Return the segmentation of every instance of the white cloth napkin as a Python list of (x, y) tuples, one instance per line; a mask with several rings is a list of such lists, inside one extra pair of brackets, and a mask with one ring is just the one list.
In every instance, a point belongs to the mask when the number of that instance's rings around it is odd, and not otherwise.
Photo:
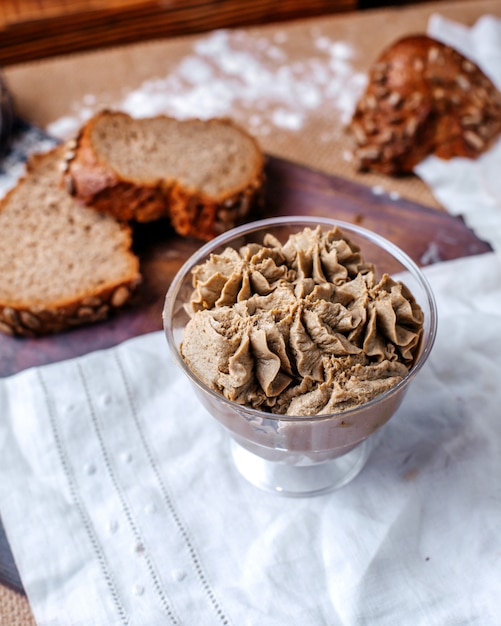
[(105, 351), (25, 371), (0, 382), (0, 513), (38, 624), (42, 626), (186, 625), (281, 626), (442, 626), (446, 624), (489, 626), (501, 623), (498, 594), (501, 588), (501, 385), (501, 252), (433, 265), (425, 270), (438, 301), (439, 327), (435, 348), (359, 477), (341, 490), (315, 498), (295, 499), (261, 492), (238, 475), (230, 462), (225, 433), (197, 402), (188, 383), (172, 361), (162, 333), (148, 334)]
[[(429, 157), (415, 167), (414, 171), (429, 187), (437, 199), (451, 214), (464, 216), (465, 221), (480, 238), (490, 243), (494, 249), (501, 249), (501, 139), (492, 148), (476, 160), (457, 158), (446, 161), (433, 156)], [(430, 18), (427, 31), (429, 35), (455, 48), (474, 61), (491, 79), (501, 91), (501, 19), (487, 15), (481, 17), (471, 28), (435, 14)]]

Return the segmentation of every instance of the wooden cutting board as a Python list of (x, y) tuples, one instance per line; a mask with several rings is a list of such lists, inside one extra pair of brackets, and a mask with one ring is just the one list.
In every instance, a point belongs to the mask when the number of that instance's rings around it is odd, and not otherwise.
[[(462, 220), (445, 213), (399, 198), (393, 199), (387, 194), (377, 194), (370, 188), (342, 178), (315, 171), (269, 155), (267, 162), (267, 185), (265, 209), (261, 217), (287, 215), (324, 216), (360, 225), (382, 235), (399, 246), (420, 265), (483, 253), (491, 249), (487, 243), (480, 241)], [(140, 225), (135, 232), (135, 245), (141, 261), (144, 280), (132, 305), (111, 320), (57, 335), (38, 339), (15, 338), (0, 334), (0, 376), (4, 377), (30, 367), (58, 361), (115, 345), (129, 338), (162, 328), (161, 312), (166, 291), (175, 273), (193, 251), (200, 246), (200, 241), (178, 238), (166, 223), (164, 229), (157, 222), (153, 225)], [(21, 592), (22, 586), (3, 529), (0, 524), (0, 582)]]

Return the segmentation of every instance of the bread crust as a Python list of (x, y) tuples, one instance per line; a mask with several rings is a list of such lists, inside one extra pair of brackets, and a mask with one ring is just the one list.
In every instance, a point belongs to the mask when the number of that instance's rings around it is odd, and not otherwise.
[[(117, 227), (122, 231), (121, 254), (126, 254), (128, 267), (120, 279), (109, 280), (99, 286), (80, 293), (75, 289), (76, 293), (44, 304), (19, 297), (14, 301), (6, 297), (0, 298), (0, 331), (6, 334), (33, 337), (48, 335), (107, 318), (130, 301), (135, 290), (142, 280), (139, 267), (139, 259), (132, 251), (132, 231), (129, 225), (124, 223), (117, 223)], [(0, 213), (7, 210), (10, 202), (14, 202), (17, 191), (20, 186), (30, 184), (30, 177), (38, 174), (38, 170), (48, 162), (61, 163), (62, 147), (58, 146), (46, 152), (33, 154), (26, 163), (25, 173), (0, 201)], [(55, 174), (50, 181), (57, 190), (58, 178)], [(68, 195), (69, 202), (74, 202)], [(34, 213), (38, 207), (33, 207)], [(22, 256), (22, 249), (18, 252)], [(64, 193), (58, 189), (59, 194)]]
[[(251, 175), (244, 185), (237, 189), (231, 189), (216, 198), (212, 198), (198, 189), (188, 188), (174, 178), (141, 181), (123, 178), (110, 164), (101, 159), (92, 139), (94, 127), (104, 119), (120, 116), (125, 120), (134, 120), (125, 113), (106, 110), (98, 113), (83, 126), (74, 142), (67, 149), (63, 171), (63, 183), (69, 193), (82, 202), (125, 221), (149, 222), (161, 218), (169, 218), (176, 232), (183, 236), (191, 236), (204, 240), (208, 240), (241, 222), (250, 211), (262, 205), (264, 180), (264, 156), (255, 139), (229, 119), (204, 120), (204, 124), (230, 125), (236, 132), (241, 133), (255, 146), (255, 159)], [(156, 120), (164, 118), (182, 124), (200, 120), (180, 121), (157, 115)]]
[(142, 279), (137, 275), (127, 280), (107, 286), (76, 299), (69, 299), (48, 307), (25, 304), (24, 306), (17, 303), (0, 302), (0, 331), (10, 335), (34, 337), (57, 333), (86, 324), (106, 319), (125, 305)]
[(418, 163), (432, 153), (445, 160), (455, 157), (475, 158), (490, 148), (501, 132), (501, 94), (480, 68), (453, 48), (425, 35), (412, 35), (400, 39), (383, 51), (370, 69), (367, 88), (358, 102), (348, 129), (355, 143), (354, 156), (359, 170), (371, 170), (393, 175), (410, 173)]

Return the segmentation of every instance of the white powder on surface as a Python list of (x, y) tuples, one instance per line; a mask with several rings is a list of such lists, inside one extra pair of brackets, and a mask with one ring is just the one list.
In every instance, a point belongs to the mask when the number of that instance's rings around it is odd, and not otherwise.
[(425, 266), (437, 263), (442, 261), (438, 244), (432, 240), (425, 251), (421, 256), (419, 260), (421, 265)]
[[(113, 108), (120, 109), (137, 118), (165, 114), (181, 119), (196, 117), (203, 119), (229, 116), (248, 128), (256, 136), (266, 136), (275, 128), (291, 132), (300, 131), (311, 118), (320, 113), (336, 118), (338, 126), (343, 126), (350, 118), (356, 103), (366, 84), (366, 75), (356, 71), (352, 65), (355, 55), (353, 47), (346, 42), (332, 40), (316, 28), (310, 30), (311, 44), (310, 54), (300, 61), (292, 58), (293, 51), (286, 33), (279, 31), (266, 36), (257, 36), (242, 30), (216, 30), (194, 42), (192, 51), (179, 61), (165, 77), (149, 79), (125, 95), (122, 100), (113, 104)], [(75, 103), (72, 114), (55, 121), (46, 128), (49, 133), (63, 140), (75, 133), (80, 125), (101, 108), (98, 99), (90, 93), (84, 97), (81, 103)], [(333, 140), (325, 134), (319, 140), (329, 141)]]
[(9, 152), (0, 162), (0, 198), (17, 183), (20, 177), (25, 174), (25, 165), (26, 157), (35, 152), (43, 152), (50, 149), (56, 145), (56, 141), (50, 138), (45, 137), (39, 130), (34, 127), (29, 127), (24, 131), (18, 132), (14, 138)]

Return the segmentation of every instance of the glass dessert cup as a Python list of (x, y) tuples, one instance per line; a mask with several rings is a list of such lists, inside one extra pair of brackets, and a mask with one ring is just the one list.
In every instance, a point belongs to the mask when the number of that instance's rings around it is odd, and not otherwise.
[[(174, 359), (191, 382), (198, 398), (209, 413), (224, 426), (229, 435), (229, 450), (236, 468), (249, 482), (265, 490), (288, 496), (307, 496), (325, 493), (344, 486), (357, 476), (366, 463), (383, 426), (394, 414), (402, 402), (409, 385), (430, 355), (436, 332), (436, 308), (432, 292), (422, 271), (403, 251), (377, 234), (355, 225), (327, 218), (295, 217), (282, 217), (261, 220), (235, 228), (210, 241), (193, 254), (178, 272), (167, 293), (163, 313), (165, 334)], [(384, 272), (403, 282), (413, 295), (424, 314), (423, 332), (417, 356), (406, 376), (392, 388), (360, 406), (335, 413), (310, 416), (278, 415), (238, 404), (206, 386), (188, 367), (180, 353), (183, 330), (189, 319), (185, 306), (193, 293), (191, 269), (203, 262), (212, 254), (221, 252), (225, 247), (238, 248), (250, 242), (262, 243), (265, 234), (270, 233), (284, 243), (291, 233), (318, 226), (325, 231), (338, 227), (350, 241), (360, 246), (364, 259), (375, 265), (378, 279)]]

